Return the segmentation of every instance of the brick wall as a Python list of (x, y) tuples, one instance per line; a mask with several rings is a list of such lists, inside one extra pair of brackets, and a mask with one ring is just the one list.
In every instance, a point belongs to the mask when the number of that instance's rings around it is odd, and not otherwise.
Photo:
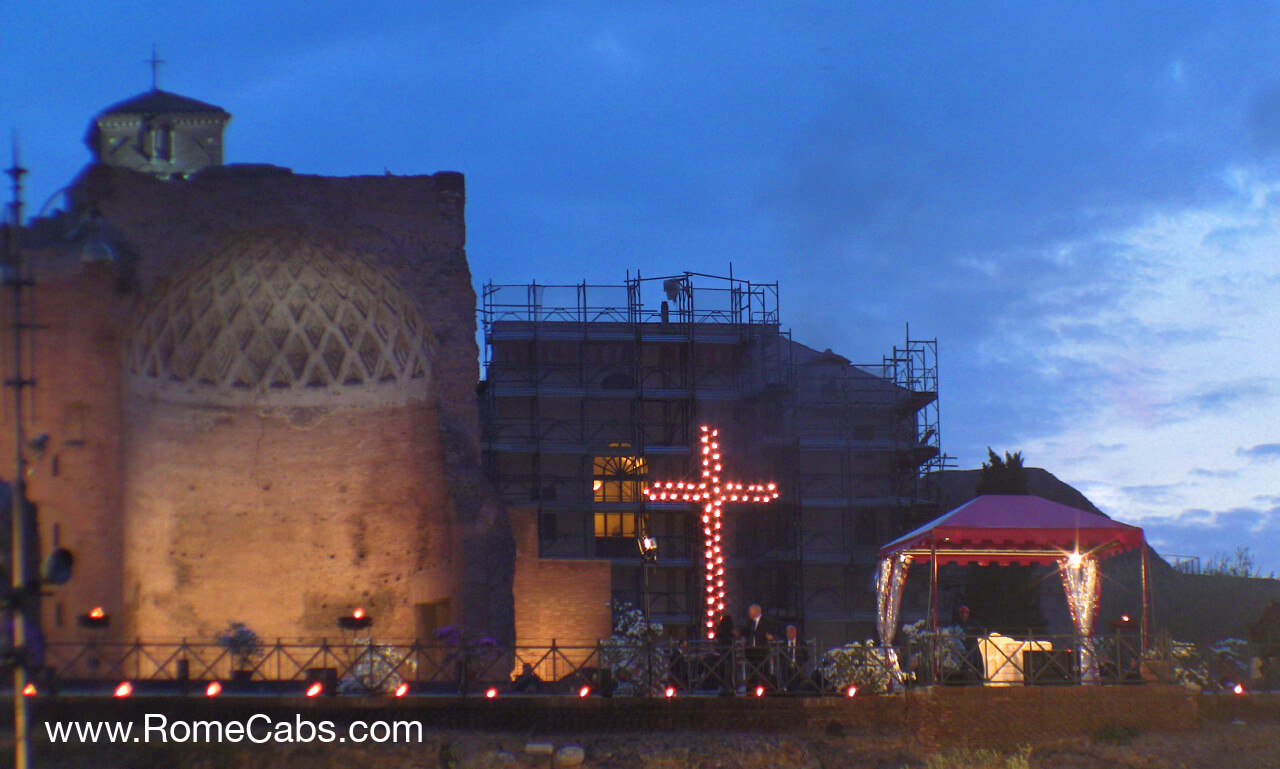
[(611, 567), (607, 561), (540, 559), (538, 553), (536, 511), (531, 508), (512, 508), (511, 516), (517, 549), (514, 589), (517, 645), (548, 646), (553, 640), (560, 646), (595, 647), (597, 640), (611, 635)]
[[(1086, 736), (1103, 725), (1127, 725), (1143, 731), (1179, 731), (1198, 727), (1198, 696), (1168, 685), (1135, 687), (959, 688), (892, 696), (845, 698), (728, 698), (706, 697), (650, 698), (504, 697), (496, 698), (415, 697), (391, 702), (382, 698), (264, 698), (136, 697), (123, 702), (109, 698), (62, 697), (37, 700), (36, 719), (141, 719), (145, 713), (163, 713), (172, 718), (242, 718), (257, 712), (292, 719), (297, 713), (310, 720), (331, 719), (341, 724), (354, 718), (412, 718), (430, 729), (459, 729), (535, 733), (662, 732), (783, 733), (799, 736), (829, 733), (898, 735), (914, 747), (927, 750), (963, 745), (1013, 749), (1021, 745), (1050, 743), (1066, 737)], [(1, 717), (9, 703), (0, 702)]]
[[(44, 628), (53, 640), (79, 637), (75, 617), (99, 606), (117, 618), (122, 610), (120, 571), (120, 392), (119, 342), (122, 315), (114, 265), (100, 263), (81, 266), (73, 253), (76, 275), (45, 278), (23, 299), (38, 330), (24, 338), (24, 376), (35, 379), (37, 385), (24, 393), (24, 428), (27, 439), (43, 439), (42, 449), (27, 448), (28, 498), (38, 505), (42, 543), (45, 553), (56, 544), (70, 549), (76, 557), (74, 578), (45, 601)], [(13, 472), (13, 389), (4, 387), (0, 412), (0, 478), (11, 479)], [(5, 327), (0, 339), (5, 377), (12, 376), (12, 348), (10, 291), (0, 298)], [(35, 254), (32, 261), (40, 262), (58, 255)]]

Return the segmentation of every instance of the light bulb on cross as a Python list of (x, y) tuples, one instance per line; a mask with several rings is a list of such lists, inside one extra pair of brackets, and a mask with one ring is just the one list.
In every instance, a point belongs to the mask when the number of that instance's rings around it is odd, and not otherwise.
[(700, 427), (701, 477), (697, 482), (656, 481), (646, 486), (644, 493), (650, 502), (692, 502), (701, 505), (703, 510), (702, 520), (704, 539), (704, 589), (706, 638), (715, 639), (715, 614), (725, 609), (725, 543), (722, 528), (722, 509), (724, 504), (741, 502), (768, 503), (779, 497), (776, 483), (745, 484), (721, 480), (722, 466), (718, 432), (705, 425)]

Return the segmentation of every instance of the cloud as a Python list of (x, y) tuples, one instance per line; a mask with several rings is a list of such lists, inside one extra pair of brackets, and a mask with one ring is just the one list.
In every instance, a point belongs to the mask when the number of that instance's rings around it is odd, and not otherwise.
[(1247, 457), (1253, 460), (1270, 461), (1280, 457), (1280, 443), (1267, 443), (1265, 444), (1260, 444), (1247, 448), (1240, 448), (1235, 452), (1240, 456)]
[(1146, 484), (1148, 485), (1122, 486), (1119, 490), (1130, 497), (1142, 498), (1149, 502), (1161, 502), (1169, 500), (1178, 487), (1173, 484)]
[(1087, 449), (1090, 451), (1100, 453), (1108, 453), (1122, 451), (1126, 449), (1128, 445), (1121, 443), (1115, 443), (1111, 444), (1094, 444)]
[(1212, 384), (1203, 386), (1200, 392), (1190, 396), (1189, 402), (1201, 411), (1224, 411), (1233, 406), (1244, 401), (1253, 401), (1274, 396), (1270, 384), (1253, 378), (1224, 384)]
[(1204, 563), (1218, 554), (1234, 554), (1239, 548), (1248, 547), (1255, 560), (1258, 568), (1264, 575), (1273, 572), (1280, 573), (1280, 553), (1268, 545), (1280, 539), (1280, 507), (1274, 505), (1266, 508), (1243, 507), (1217, 511), (1203, 509), (1182, 511), (1178, 516), (1141, 522), (1148, 540), (1163, 556), (1173, 554), (1198, 557)]
[(1201, 468), (1195, 468), (1189, 471), (1190, 475), (1198, 477), (1218, 479), (1231, 478), (1237, 477), (1240, 473), (1238, 470), (1212, 470)]

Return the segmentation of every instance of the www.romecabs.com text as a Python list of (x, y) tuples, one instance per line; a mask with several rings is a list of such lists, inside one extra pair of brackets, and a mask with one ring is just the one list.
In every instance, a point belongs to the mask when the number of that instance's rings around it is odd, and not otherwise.
[(256, 714), (242, 720), (172, 720), (161, 714), (146, 714), (141, 724), (131, 721), (46, 721), (43, 726), (51, 743), (291, 743), (421, 743), (424, 738), (423, 725), (418, 721), (357, 720), (340, 726), (329, 720), (310, 721), (297, 714), (293, 719), (279, 720), (264, 714)]

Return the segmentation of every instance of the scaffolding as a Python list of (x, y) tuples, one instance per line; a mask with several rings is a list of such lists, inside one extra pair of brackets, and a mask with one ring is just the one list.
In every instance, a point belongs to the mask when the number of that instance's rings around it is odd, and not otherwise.
[(644, 479), (690, 477), (697, 425), (713, 423), (730, 437), (730, 462), (745, 476), (778, 479), (783, 497), (767, 509), (731, 517), (730, 594), (743, 603), (756, 601), (784, 622), (822, 623), (829, 634), (851, 636), (873, 620), (870, 574), (876, 547), (930, 510), (919, 482), (921, 471), (942, 461), (938, 430), (936, 342), (911, 340), (875, 365), (857, 366), (831, 351), (819, 352), (794, 341), (779, 323), (778, 285), (690, 272), (646, 279), (635, 273), (620, 285), (484, 285), (482, 311), (484, 338), (484, 445), (487, 470), (508, 504), (532, 506), (537, 512), (539, 553), (542, 558), (600, 558), (612, 561), (614, 597), (635, 602), (642, 574), (633, 534), (642, 529), (658, 539), (661, 564), (651, 572), (652, 611), (665, 623), (693, 628), (701, 595), (695, 578), (701, 549), (695, 517), (687, 504), (643, 502)]

